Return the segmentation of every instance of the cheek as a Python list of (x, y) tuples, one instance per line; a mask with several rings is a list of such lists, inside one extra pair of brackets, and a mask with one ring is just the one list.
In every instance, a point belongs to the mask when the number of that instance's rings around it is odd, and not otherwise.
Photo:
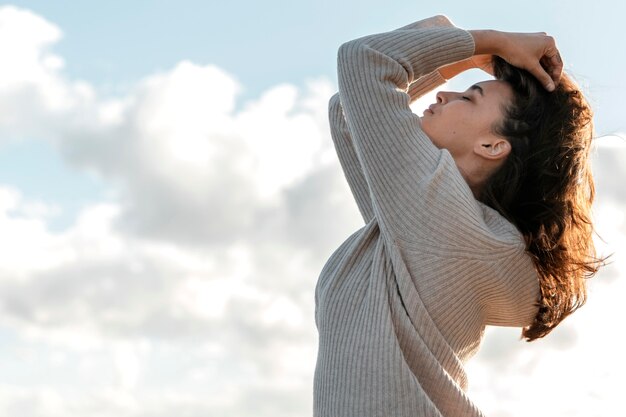
[(421, 119), (421, 125), (422, 129), (429, 137), (434, 142), (441, 143), (452, 140), (459, 130), (459, 126), (463, 126), (463, 122), (459, 124), (457, 120), (455, 120), (455, 116), (449, 113), (437, 113), (439, 114), (426, 116)]
[(455, 115), (454, 120), (449, 124), (448, 129), (450, 133), (456, 136), (462, 135), (463, 136), (472, 137), (483, 133), (484, 128), (492, 125), (486, 121), (482, 115), (474, 111), (466, 111)]

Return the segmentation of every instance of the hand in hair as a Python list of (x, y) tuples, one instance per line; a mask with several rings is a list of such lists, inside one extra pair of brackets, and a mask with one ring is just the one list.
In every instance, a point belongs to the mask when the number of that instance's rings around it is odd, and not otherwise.
[(469, 30), (475, 41), (475, 55), (490, 54), (499, 56), (513, 66), (526, 70), (536, 77), (548, 91), (553, 91), (560, 80), (563, 69), (563, 64), (554, 38), (543, 32), (537, 33), (515, 33), (490, 30)]

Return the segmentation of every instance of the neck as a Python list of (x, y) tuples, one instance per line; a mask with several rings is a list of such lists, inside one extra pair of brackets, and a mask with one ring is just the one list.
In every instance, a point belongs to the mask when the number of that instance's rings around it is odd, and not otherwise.
[(488, 164), (481, 160), (455, 160), (458, 168), (461, 174), (469, 186), (475, 198), (478, 200), (482, 192), (484, 185), (497, 168), (497, 166), (492, 166), (492, 164)]
[(468, 176), (463, 173), (463, 171), (461, 171), (461, 173), (465, 180), (468, 184), (474, 196), (474, 198), (478, 200), (482, 192), (484, 181), (476, 181), (472, 176)]

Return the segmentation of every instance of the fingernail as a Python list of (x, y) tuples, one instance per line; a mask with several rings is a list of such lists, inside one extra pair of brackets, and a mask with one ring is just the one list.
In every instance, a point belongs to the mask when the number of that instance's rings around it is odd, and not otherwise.
[(554, 90), (555, 86), (554, 87), (554, 82), (553, 84), (552, 82), (548, 84), (547, 87), (548, 91), (550, 91), (550, 92)]

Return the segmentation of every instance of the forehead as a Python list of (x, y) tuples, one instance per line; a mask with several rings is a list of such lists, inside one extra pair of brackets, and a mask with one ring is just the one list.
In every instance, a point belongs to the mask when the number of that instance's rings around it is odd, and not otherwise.
[(489, 80), (480, 82), (476, 83), (476, 85), (480, 86), (483, 90), (485, 98), (498, 99), (510, 100), (512, 98), (513, 94), (512, 88), (510, 86), (507, 82), (500, 80)]

